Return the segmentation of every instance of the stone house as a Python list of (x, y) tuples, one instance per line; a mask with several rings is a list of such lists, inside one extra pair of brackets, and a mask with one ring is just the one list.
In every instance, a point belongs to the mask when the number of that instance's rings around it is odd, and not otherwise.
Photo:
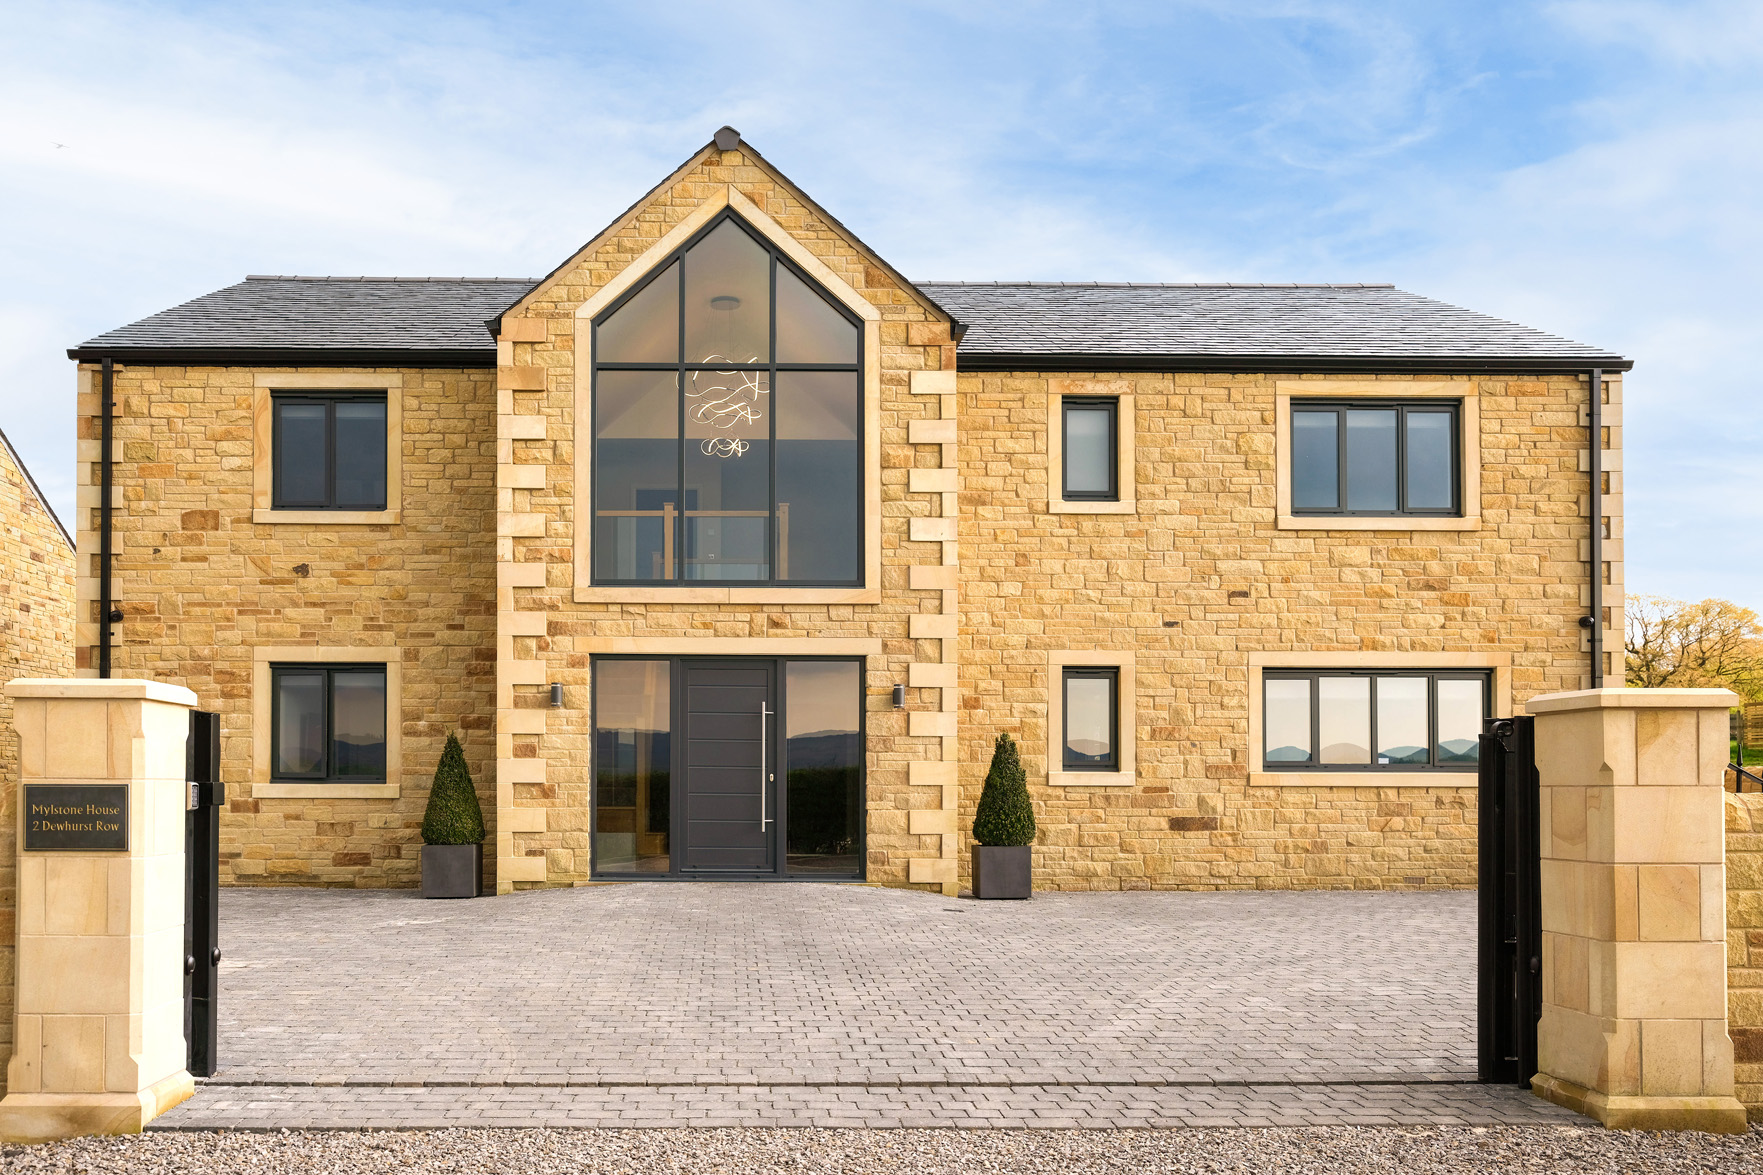
[[(5, 434), (0, 431), (0, 682), (22, 677), (66, 677), (72, 674), (75, 595), (75, 558), (73, 542)], [(19, 744), (12, 722), (12, 701), (0, 695), (0, 1088), (4, 1088), (4, 1062), (12, 1051), (16, 924), (18, 796)]]
[[(80, 671), (180, 681), (224, 717), (226, 878), (242, 884), (413, 885), (426, 786), (448, 731), (461, 731), (490, 824), (497, 891), (645, 877), (858, 880), (956, 891), (965, 875), (966, 834), (997, 733), (1020, 739), (1039, 819), (1036, 884), (1046, 888), (1404, 887), (1473, 885), (1475, 732), (1534, 694), (1621, 682), (1621, 356), (1388, 287), (910, 282), (727, 128), (608, 227), (541, 279), (254, 277), (74, 347), (80, 391)], [(104, 527), (113, 545), (108, 588), (98, 575)]]

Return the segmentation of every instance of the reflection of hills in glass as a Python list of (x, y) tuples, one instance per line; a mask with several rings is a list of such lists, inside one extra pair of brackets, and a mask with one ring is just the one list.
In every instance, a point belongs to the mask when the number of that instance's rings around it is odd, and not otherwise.
[(787, 738), (788, 767), (792, 769), (815, 767), (837, 767), (856, 766), (862, 761), (858, 734), (853, 731), (819, 731)]
[(338, 737), (334, 742), (335, 774), (339, 776), (377, 778), (385, 778), (386, 752), (384, 740), (354, 742)]
[(1479, 741), (1473, 738), (1442, 741), (1439, 745), (1439, 763), (1473, 763), (1478, 761)]
[(1266, 762), (1284, 762), (1293, 763), (1310, 761), (1309, 751), (1289, 745), (1269, 750), (1264, 757)]
[(1428, 762), (1428, 755), (1425, 747), (1407, 745), (1388, 748), (1382, 752), (1380, 758), (1391, 764), (1424, 764)]
[(1108, 742), (1086, 739), (1069, 739), (1066, 745), (1066, 760), (1088, 763), (1106, 763), (1110, 757), (1110, 748)]

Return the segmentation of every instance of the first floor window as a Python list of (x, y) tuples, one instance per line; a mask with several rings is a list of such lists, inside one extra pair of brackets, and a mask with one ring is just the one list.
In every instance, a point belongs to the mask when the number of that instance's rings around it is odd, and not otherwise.
[(285, 780), (357, 782), (386, 779), (387, 679), (385, 665), (302, 665), (271, 666), (272, 778)]
[(1118, 501), (1118, 400), (1110, 397), (1064, 397), (1062, 401), (1062, 496), (1065, 500)]
[(1068, 667), (1063, 669), (1063, 769), (1067, 771), (1118, 771), (1120, 767), (1118, 746), (1119, 720), (1119, 669), (1111, 667)]
[(1458, 405), (1454, 402), (1344, 402), (1294, 401), (1291, 410), (1291, 481), (1293, 514), (1454, 516), (1460, 513), (1458, 454)]
[(385, 392), (353, 393), (272, 393), (272, 505), (277, 509), (382, 510), (386, 508), (387, 458), (387, 405)]
[(1263, 677), (1264, 767), (1270, 771), (1307, 770), (1476, 770), (1480, 733), (1489, 712), (1489, 675), (1470, 671), (1331, 671), (1267, 670)]

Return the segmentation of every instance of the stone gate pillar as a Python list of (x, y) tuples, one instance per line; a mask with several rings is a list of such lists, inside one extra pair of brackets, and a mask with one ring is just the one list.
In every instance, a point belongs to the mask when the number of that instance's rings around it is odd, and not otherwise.
[(1598, 689), (1534, 697), (1525, 706), (1536, 718), (1536, 758), (1541, 788), (1540, 817), (1543, 1006), (1534, 1092), (1617, 1128), (1745, 1131), (1745, 1111), (1734, 1097), (1733, 1048), (1727, 1031), (1723, 776), (1728, 753), (1728, 709), (1739, 699), (1721, 689)]
[(183, 1030), (185, 753), (194, 693), (182, 687), (141, 679), (19, 679), (6, 684), (20, 741), (15, 1036), (6, 1097), (0, 1103), (0, 1141), (31, 1142), (89, 1134), (132, 1133), (193, 1093)]

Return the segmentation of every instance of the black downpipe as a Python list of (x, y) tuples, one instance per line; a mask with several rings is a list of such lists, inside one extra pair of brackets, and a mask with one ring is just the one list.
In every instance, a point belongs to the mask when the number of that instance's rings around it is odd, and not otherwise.
[(105, 679), (111, 677), (111, 627), (113, 622), (112, 583), (112, 564), (113, 428), (114, 386), (113, 360), (106, 358), (101, 361), (101, 439), (99, 533), (99, 620), (98, 676)]
[(1603, 495), (1601, 400), (1602, 396), (1602, 370), (1594, 367), (1590, 372), (1589, 436), (1590, 504), (1590, 544), (1589, 641), (1591, 674), (1589, 688), (1602, 688), (1604, 676), (1602, 563)]

